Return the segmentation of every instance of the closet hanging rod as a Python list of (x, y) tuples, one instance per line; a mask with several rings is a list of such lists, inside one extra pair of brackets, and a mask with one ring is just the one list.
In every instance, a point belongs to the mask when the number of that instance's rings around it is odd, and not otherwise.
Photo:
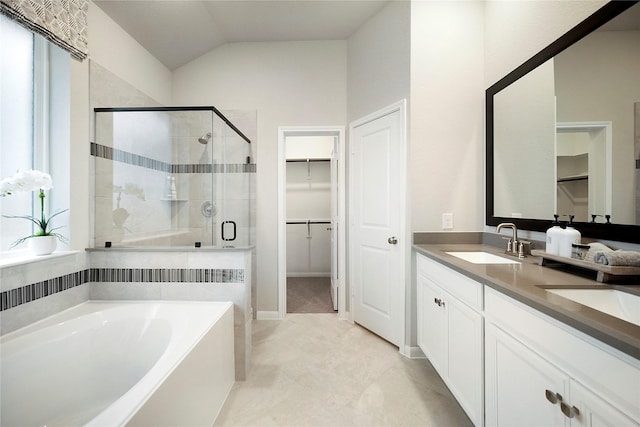
[(332, 160), (330, 159), (287, 159), (286, 161), (287, 163), (300, 162), (305, 162), (303, 163), (312, 162), (329, 162)]
[(311, 220), (303, 221), (305, 220), (301, 220), (297, 221), (287, 221), (286, 224), (301, 224), (299, 225), (308, 224), (331, 224), (331, 221), (327, 220)]

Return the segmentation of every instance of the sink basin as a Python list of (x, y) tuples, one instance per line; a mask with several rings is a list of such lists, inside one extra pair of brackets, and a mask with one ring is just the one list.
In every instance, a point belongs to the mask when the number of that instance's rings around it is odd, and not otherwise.
[(640, 326), (640, 296), (612, 289), (546, 289), (546, 291), (556, 294), (568, 299), (626, 321)]
[(519, 264), (519, 261), (496, 255), (491, 253), (480, 251), (473, 251), (471, 252), (445, 252), (448, 254), (459, 258), (471, 263), (478, 264)]

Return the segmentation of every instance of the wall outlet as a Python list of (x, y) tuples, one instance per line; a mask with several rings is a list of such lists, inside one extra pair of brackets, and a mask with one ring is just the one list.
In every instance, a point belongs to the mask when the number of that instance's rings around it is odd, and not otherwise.
[(453, 229), (453, 214), (451, 213), (443, 213), (442, 216), (442, 229), (444, 230), (448, 230)]

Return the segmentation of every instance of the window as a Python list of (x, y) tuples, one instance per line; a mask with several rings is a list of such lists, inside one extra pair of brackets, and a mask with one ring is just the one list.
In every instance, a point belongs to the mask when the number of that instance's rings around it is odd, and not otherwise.
[[(69, 179), (68, 167), (60, 167), (57, 160), (53, 163), (50, 153), (54, 150), (68, 153), (69, 139), (69, 54), (4, 16), (0, 14), (0, 92), (1, 96), (0, 111), (0, 179), (12, 175), (18, 170), (37, 169), (50, 173), (54, 180), (54, 191), (47, 194), (46, 202), (52, 206), (54, 211), (58, 208), (57, 199), (68, 200), (68, 193), (61, 198), (53, 194), (59, 187), (62, 194)], [(32, 224), (26, 220), (0, 217), (0, 255), (4, 257), (20, 254), (26, 245), (21, 245), (9, 251), (12, 244), (17, 239), (32, 234)], [(5, 215), (32, 215), (39, 206), (36, 193), (16, 192), (8, 197), (0, 197), (0, 214)], [(54, 226), (68, 226), (68, 215), (63, 218), (56, 217)], [(66, 111), (66, 120), (58, 120), (59, 110)], [(46, 212), (51, 212), (50, 206), (45, 206)], [(50, 111), (55, 117), (50, 122)], [(68, 204), (59, 207), (67, 208)]]

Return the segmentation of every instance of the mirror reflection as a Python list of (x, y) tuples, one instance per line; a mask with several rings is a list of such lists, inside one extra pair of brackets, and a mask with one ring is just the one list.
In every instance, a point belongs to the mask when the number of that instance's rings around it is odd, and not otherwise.
[(563, 215), (575, 215), (575, 221), (605, 223), (609, 215), (611, 223), (640, 225), (640, 115), (640, 4), (636, 4), (611, 21), (564, 50), (496, 94), (493, 99), (494, 114), (493, 167), (494, 186), (493, 217), (549, 219), (556, 213)]

